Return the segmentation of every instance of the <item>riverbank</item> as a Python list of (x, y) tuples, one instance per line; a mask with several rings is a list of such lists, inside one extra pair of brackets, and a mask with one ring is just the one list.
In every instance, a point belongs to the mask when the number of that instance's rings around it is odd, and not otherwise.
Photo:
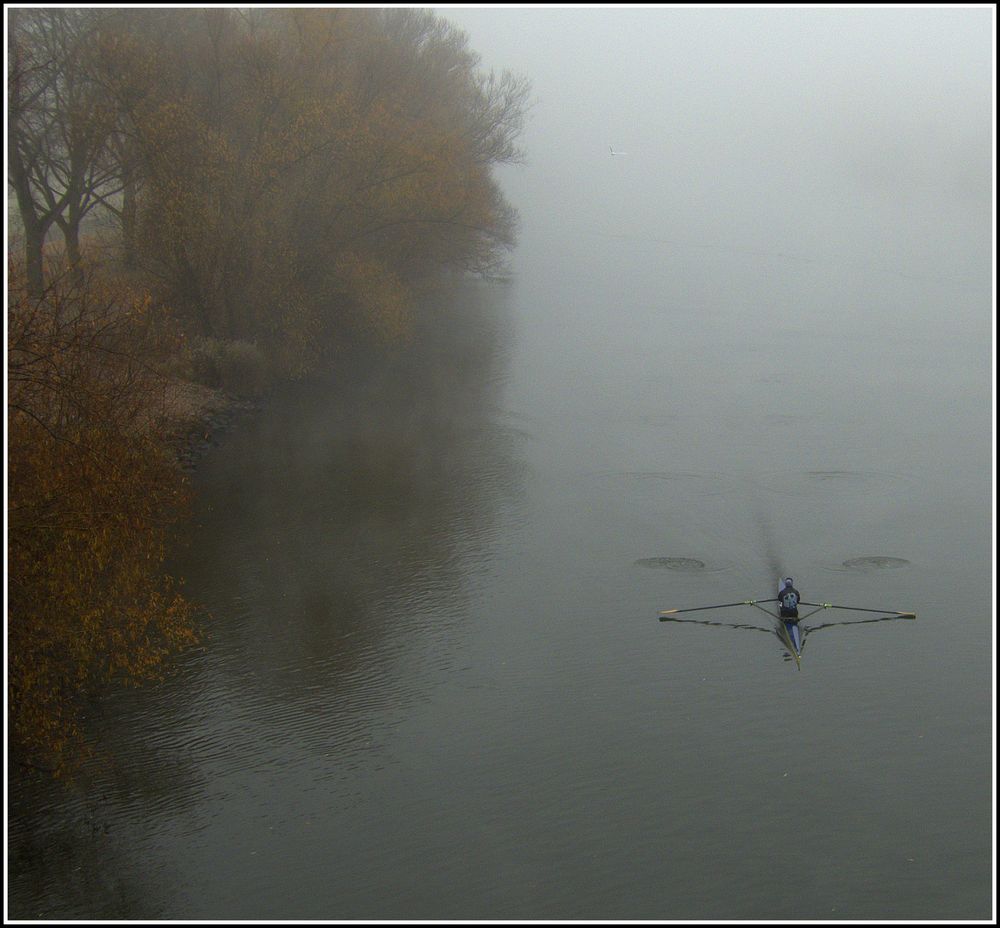
[(175, 456), (182, 470), (189, 472), (217, 445), (222, 436), (240, 419), (261, 409), (265, 402), (261, 399), (251, 399), (189, 381), (175, 380), (164, 388), (163, 405), (157, 423), (165, 445)]

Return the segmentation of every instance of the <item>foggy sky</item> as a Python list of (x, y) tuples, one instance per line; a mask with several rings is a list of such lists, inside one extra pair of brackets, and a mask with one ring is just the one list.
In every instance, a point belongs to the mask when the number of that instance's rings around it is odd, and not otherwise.
[[(521, 212), (525, 229), (595, 232), (766, 248), (815, 257), (827, 253), (879, 259), (902, 271), (933, 266), (938, 273), (960, 277), (989, 270), (991, 250), (993, 36), (995, 19), (991, 8), (588, 8), (436, 8), (437, 12), (466, 31), (485, 68), (510, 69), (532, 79), (534, 102), (523, 139), (529, 164), (499, 174), (505, 191)], [(609, 145), (627, 154), (612, 158)]]

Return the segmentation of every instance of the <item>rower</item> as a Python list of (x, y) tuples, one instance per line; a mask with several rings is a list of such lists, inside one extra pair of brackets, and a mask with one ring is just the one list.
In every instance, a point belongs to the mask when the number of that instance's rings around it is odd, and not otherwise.
[(783, 587), (779, 589), (778, 599), (780, 610), (780, 617), (783, 619), (789, 619), (797, 622), (799, 617), (798, 610), (798, 605), (800, 601), (800, 593), (794, 588), (792, 578), (789, 577), (784, 580)]

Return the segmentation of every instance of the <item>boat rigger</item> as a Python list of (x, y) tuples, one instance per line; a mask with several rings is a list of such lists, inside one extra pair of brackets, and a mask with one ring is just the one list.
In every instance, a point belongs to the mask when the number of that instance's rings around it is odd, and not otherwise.
[[(912, 612), (858, 607), (829, 603), (818, 603), (799, 601), (796, 593), (795, 602), (780, 597), (791, 585), (791, 578), (784, 578), (778, 582), (779, 598), (757, 600), (751, 599), (717, 605), (665, 610), (659, 613), (659, 621), (693, 621), (674, 618), (685, 613), (719, 610), (741, 606), (751, 606), (759, 609), (777, 621), (773, 630), (800, 668), (804, 639), (811, 632), (834, 625), (860, 624), (869, 622), (916, 618), (916, 613)], [(852, 622), (836, 622), (807, 627), (800, 623), (821, 611), (830, 609), (874, 614), (882, 617)], [(740, 624), (731, 627), (769, 631), (760, 627)], [(803, 615), (798, 615), (798, 607), (810, 607), (811, 611)], [(766, 608), (763, 604), (778, 604), (775, 613)], [(704, 622), (703, 624), (725, 624)]]

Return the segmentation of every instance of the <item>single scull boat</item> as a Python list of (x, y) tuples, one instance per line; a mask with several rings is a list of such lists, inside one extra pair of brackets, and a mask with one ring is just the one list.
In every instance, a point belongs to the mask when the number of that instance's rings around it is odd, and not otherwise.
[[(854, 622), (832, 623), (806, 628), (800, 625), (803, 620), (824, 609), (835, 609), (860, 612), (874, 613), (884, 618), (880, 619), (863, 620), (872, 622), (896, 619), (916, 619), (916, 613), (855, 607), (824, 603), (799, 602), (800, 606), (813, 607), (811, 611), (795, 619), (786, 619), (771, 611), (762, 605), (766, 603), (777, 603), (778, 599), (765, 599), (763, 600), (748, 600), (711, 606), (664, 610), (659, 613), (659, 621), (693, 621), (673, 618), (679, 614), (699, 611), (716, 610), (740, 606), (751, 606), (759, 609), (776, 620), (775, 633), (801, 670), (801, 656), (805, 636), (811, 631), (839, 624), (861, 624)], [(747, 628), (768, 631), (757, 626), (736, 625), (737, 628)], [(779, 591), (782, 584), (779, 579)]]

